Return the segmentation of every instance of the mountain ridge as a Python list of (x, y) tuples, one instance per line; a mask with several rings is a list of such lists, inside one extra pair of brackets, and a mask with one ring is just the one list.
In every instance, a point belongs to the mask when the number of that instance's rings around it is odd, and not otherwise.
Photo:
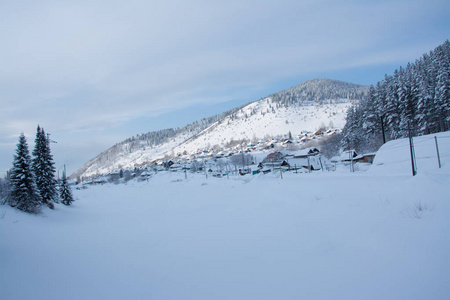
[[(210, 148), (214, 146), (222, 146), (234, 139), (244, 139), (249, 140), (285, 134), (294, 130), (294, 135), (303, 130), (310, 130), (322, 123), (330, 121), (337, 128), (343, 128), (346, 110), (352, 102), (360, 100), (367, 95), (369, 87), (347, 82), (329, 79), (311, 79), (292, 87), (226, 111), (222, 113), (191, 123), (183, 127), (165, 129), (136, 135), (114, 145), (93, 158), (70, 176), (72, 179), (103, 174), (124, 168), (128, 169), (144, 166), (157, 159), (166, 158), (182, 152), (192, 153), (202, 148)], [(321, 119), (313, 118), (316, 114), (321, 115)]]

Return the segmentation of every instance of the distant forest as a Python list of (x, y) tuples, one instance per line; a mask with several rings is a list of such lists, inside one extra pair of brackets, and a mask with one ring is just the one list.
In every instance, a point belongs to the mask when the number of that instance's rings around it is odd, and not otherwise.
[(278, 107), (286, 107), (286, 108), (299, 103), (305, 103), (312, 102), (317, 105), (321, 105), (332, 101), (336, 103), (345, 101), (363, 99), (367, 94), (367, 87), (361, 85), (330, 79), (313, 79), (300, 84), (287, 90), (276, 93), (270, 96), (273, 102), (278, 104)]
[(362, 151), (374, 151), (383, 144), (382, 128), (384, 127), (386, 140), (401, 138), (408, 136), (410, 130), (412, 135), (422, 135), (450, 130), (450, 44), (448, 40), (429, 53), (424, 55), (413, 64), (409, 63), (406, 67), (395, 70), (392, 76), (385, 75), (385, 79), (370, 87), (368, 95), (360, 102), (352, 106), (347, 113), (346, 124), (343, 130), (343, 148), (351, 148)]

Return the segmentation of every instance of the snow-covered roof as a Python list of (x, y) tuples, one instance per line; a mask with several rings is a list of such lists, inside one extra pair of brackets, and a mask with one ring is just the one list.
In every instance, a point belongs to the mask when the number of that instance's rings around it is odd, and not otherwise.
[(345, 150), (347, 151), (343, 151), (341, 154), (330, 159), (330, 161), (334, 162), (345, 161), (351, 160), (352, 158), (355, 159), (358, 155), (355, 150)]
[(309, 147), (311, 148), (307, 148), (299, 150), (294, 153), (294, 157), (298, 157), (302, 156), (313, 155), (317, 153), (319, 153), (319, 151), (318, 149), (314, 147)]

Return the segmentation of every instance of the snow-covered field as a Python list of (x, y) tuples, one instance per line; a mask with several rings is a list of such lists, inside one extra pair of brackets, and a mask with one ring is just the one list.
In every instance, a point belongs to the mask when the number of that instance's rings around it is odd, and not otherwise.
[(381, 148), (374, 163), (367, 171), (351, 173), (347, 167), (338, 168), (336, 172), (291, 173), (262, 175), (216, 178), (190, 174), (186, 181), (183, 173), (160, 173), (146, 182), (130, 182), (126, 185), (102, 185), (74, 191), (77, 200), (72, 207), (57, 206), (55, 211), (45, 210), (42, 215), (34, 216), (25, 214), (5, 206), (0, 206), (0, 299), (276, 299), (450, 299), (450, 132), (438, 134), (442, 168), (438, 168), (433, 135), (415, 138), (418, 176), (412, 177), (407, 139), (390, 142)]

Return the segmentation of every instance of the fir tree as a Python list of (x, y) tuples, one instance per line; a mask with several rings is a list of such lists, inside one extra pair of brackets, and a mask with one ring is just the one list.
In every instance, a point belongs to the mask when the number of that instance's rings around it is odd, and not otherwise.
[(447, 41), (445, 44), (437, 48), (436, 53), (436, 60), (439, 67), (436, 76), (435, 99), (436, 107), (438, 111), (437, 115), (439, 119), (439, 131), (444, 131), (448, 130), (448, 123), (450, 120), (450, 49), (448, 49), (449, 42)]
[(33, 153), (32, 169), (36, 177), (36, 184), (43, 203), (53, 209), (52, 201), (58, 203), (57, 187), (56, 181), (54, 177), (55, 171), (53, 160), (50, 149), (50, 142), (43, 129), (38, 126), (37, 131), (35, 142), (35, 146)]
[(365, 134), (364, 135), (364, 130), (362, 125), (363, 117), (362, 119), (363, 112), (360, 106), (350, 107), (347, 112), (346, 123), (343, 129), (343, 138), (341, 142), (343, 148), (349, 149), (353, 149), (359, 152), (360, 151), (366, 150), (367, 138)]
[(14, 156), (13, 167), (11, 173), (11, 186), (10, 205), (28, 213), (39, 213), (41, 201), (36, 185), (34, 175), (31, 170), (31, 158), (29, 154), (28, 145), (25, 137), (22, 133), (19, 138), (19, 142), (17, 145), (16, 155)]
[(60, 194), (60, 198), (62, 203), (67, 206), (71, 205), (74, 200), (72, 194), (66, 175), (66, 171), (64, 168), (64, 170), (61, 181), (59, 190)]
[(380, 121), (380, 117), (378, 113), (378, 108), (376, 92), (375, 88), (372, 85), (369, 90), (369, 93), (366, 99), (361, 102), (362, 106), (366, 108), (363, 112), (362, 128), (366, 135), (371, 138), (376, 135), (380, 133), (381, 129), (381, 125), (379, 125)]
[(0, 205), (3, 205), (9, 202), (11, 190), (10, 178), (9, 173), (7, 170), (7, 175), (5, 179), (1, 179), (0, 177)]
[(45, 139), (42, 130), (38, 124), (34, 150), (32, 153), (33, 157), (32, 162), (32, 170), (35, 176), (36, 184), (44, 204), (47, 204), (48, 202), (46, 198), (42, 197), (41, 188), (45, 185), (44, 176), (44, 161), (43, 154), (45, 146)]

